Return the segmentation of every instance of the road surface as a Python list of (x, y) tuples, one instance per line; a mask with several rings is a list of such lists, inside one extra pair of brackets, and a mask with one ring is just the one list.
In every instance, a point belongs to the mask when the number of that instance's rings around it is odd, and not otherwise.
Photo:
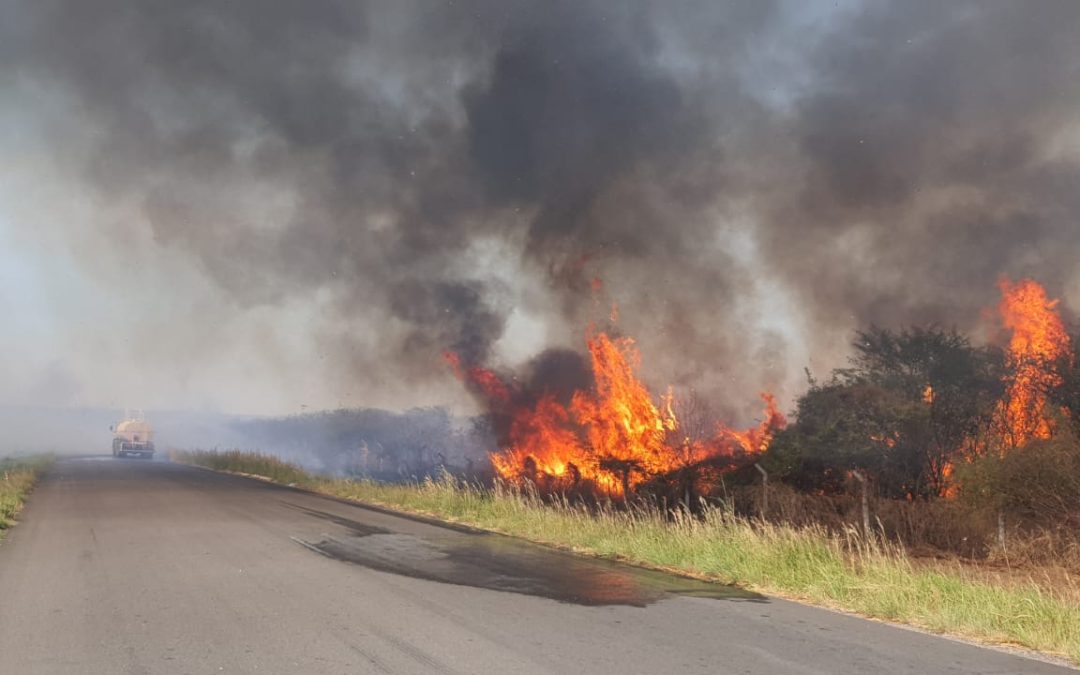
[(1053, 664), (745, 592), (559, 553), (504, 537), (445, 528), (256, 481), (158, 461), (85, 458), (60, 461), (36, 489), (20, 524), (0, 546), (0, 673), (801, 673), (1075, 673)]

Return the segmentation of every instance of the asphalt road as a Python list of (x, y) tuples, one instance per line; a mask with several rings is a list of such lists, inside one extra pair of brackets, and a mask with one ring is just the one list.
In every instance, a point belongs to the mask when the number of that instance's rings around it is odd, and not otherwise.
[(0, 546), (0, 673), (698, 673), (1075, 673), (1050, 663), (722, 587), (563, 554), (502, 537), (448, 529), (259, 482), (156, 461), (86, 458), (59, 462), (35, 492), (21, 522)]

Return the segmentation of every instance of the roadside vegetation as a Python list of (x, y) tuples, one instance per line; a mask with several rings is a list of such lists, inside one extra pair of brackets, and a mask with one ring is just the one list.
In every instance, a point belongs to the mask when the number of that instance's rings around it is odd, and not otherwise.
[(819, 525), (798, 526), (739, 516), (725, 506), (705, 505), (696, 513), (645, 506), (583, 505), (500, 486), (485, 488), (450, 477), (410, 484), (393, 484), (316, 476), (281, 460), (251, 452), (171, 452), (174, 461), (245, 474), (255, 474), (329, 495), (425, 515), (524, 538), (586, 554), (614, 558), (857, 613), (874, 618), (911, 624), (933, 631), (1016, 645), (1064, 656), (1080, 664), (1080, 606), (1076, 590), (1013, 577), (997, 579), (974, 566), (957, 563), (925, 565), (912, 558), (902, 546), (882, 537), (864, 537), (853, 528), (829, 529)]
[(313, 489), (318, 481), (306, 471), (297, 466), (274, 457), (258, 453), (238, 451), (185, 451), (169, 450), (169, 457), (171, 461), (201, 466), (215, 470), (259, 477), (278, 483), (303, 487)]
[(5, 530), (12, 526), (28, 495), (42, 473), (51, 466), (53, 460), (52, 456), (35, 456), (24, 458), (0, 458), (0, 538), (2, 538)]

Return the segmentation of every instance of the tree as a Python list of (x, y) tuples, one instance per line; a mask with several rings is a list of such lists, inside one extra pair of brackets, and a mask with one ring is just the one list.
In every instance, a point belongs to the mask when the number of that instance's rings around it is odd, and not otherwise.
[(826, 384), (812, 387), (797, 403), (797, 424), (774, 441), (775, 452), (788, 451), (788, 463), (795, 472), (794, 481), (805, 489), (833, 491), (840, 488), (848, 471), (858, 469), (871, 475), (884, 493), (897, 496), (918, 488), (921, 467), (910, 448), (922, 441), (920, 432), (925, 428), (925, 412), (920, 405), (913, 405), (894, 391), (873, 383), (835, 379)]
[(767, 468), (779, 472), (784, 479), (808, 489), (837, 489), (845, 471), (857, 469), (871, 474), (881, 493), (895, 497), (930, 497), (944, 492), (950, 464), (960, 456), (975, 454), (991, 428), (994, 410), (1004, 388), (1004, 360), (1000, 350), (973, 347), (964, 335), (934, 327), (904, 329), (898, 332), (876, 328), (857, 333), (850, 367), (835, 371), (825, 385), (811, 380), (811, 388), (797, 403), (797, 424), (775, 438), (769, 452)]
[(678, 422), (678, 427), (668, 432), (667, 445), (677, 449), (679, 469), (674, 473), (673, 497), (677, 500), (682, 500), (687, 508), (691, 508), (697, 503), (698, 485), (706, 468), (701, 463), (702, 456), (701, 447), (714, 435), (716, 425), (715, 416), (704, 398), (695, 390), (691, 389), (674, 398), (672, 405), (673, 411)]
[(987, 444), (998, 404), (1005, 391), (1006, 371), (1004, 353), (993, 347), (974, 348), (967, 337), (953, 330), (947, 331), (935, 327), (911, 328), (896, 333), (875, 327), (857, 334), (854, 378), (874, 382), (895, 392), (909, 402), (923, 402), (928, 413), (925, 432), (911, 450), (920, 454), (923, 463), (925, 483), (915, 494), (925, 496), (943, 493), (949, 465), (960, 458), (971, 459)]

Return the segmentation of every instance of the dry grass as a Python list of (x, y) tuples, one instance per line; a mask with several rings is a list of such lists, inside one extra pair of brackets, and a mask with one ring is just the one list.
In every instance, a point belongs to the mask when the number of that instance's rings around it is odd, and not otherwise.
[(0, 535), (13, 524), (27, 497), (40, 475), (51, 465), (53, 460), (51, 456), (38, 456), (26, 458), (12, 458), (0, 459)]
[(220, 471), (249, 474), (264, 477), (281, 484), (309, 487), (313, 484), (313, 478), (301, 468), (271, 456), (237, 450), (225, 451), (183, 451), (171, 450), (167, 453), (171, 461), (198, 465)]
[(830, 529), (820, 525), (795, 526), (739, 517), (730, 510), (709, 506), (698, 516), (646, 507), (625, 510), (546, 502), (518, 491), (465, 485), (451, 478), (408, 485), (334, 479), (308, 475), (298, 468), (254, 453), (174, 453), (173, 460), (237, 472), (258, 473), (261, 466), (289, 478), (290, 483), (331, 495), (445, 519), (598, 556), (609, 557), (723, 582), (941, 632), (999, 643), (1013, 644), (1064, 656), (1080, 664), (1080, 609), (1074, 592), (1061, 592), (1031, 579), (996, 577), (954, 562), (925, 565), (913, 561), (901, 545), (865, 540), (849, 527)]
[[(1039, 570), (1049, 567), (1062, 567), (1075, 574), (1080, 573), (1080, 529), (1065, 524), (1053, 527), (1029, 519), (1025, 520), (1009, 514), (1006, 519), (1006, 547), (1003, 551), (997, 539), (997, 518), (995, 512), (977, 508), (963, 501), (935, 500), (906, 501), (870, 498), (870, 514), (874, 528), (883, 539), (902, 543), (908, 553), (918, 557), (955, 559)], [(822, 526), (831, 532), (839, 532), (861, 521), (860, 500), (856, 494), (816, 495), (802, 493), (784, 485), (770, 485), (768, 519), (776, 523), (795, 527)], [(727, 491), (737, 513), (757, 517), (761, 515), (761, 486), (740, 486)]]

